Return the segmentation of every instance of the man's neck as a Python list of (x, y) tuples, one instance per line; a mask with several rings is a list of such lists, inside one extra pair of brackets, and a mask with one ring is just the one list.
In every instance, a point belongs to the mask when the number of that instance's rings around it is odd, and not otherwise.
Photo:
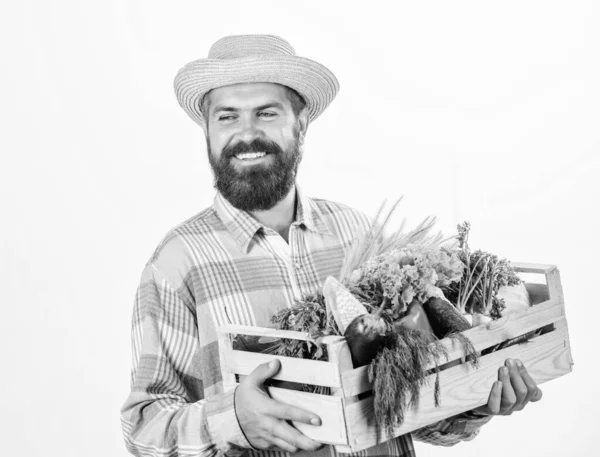
[(250, 214), (263, 225), (276, 231), (288, 242), (289, 229), (295, 217), (296, 201), (296, 189), (294, 185), (288, 194), (288, 195), (271, 209), (263, 211), (251, 211)]

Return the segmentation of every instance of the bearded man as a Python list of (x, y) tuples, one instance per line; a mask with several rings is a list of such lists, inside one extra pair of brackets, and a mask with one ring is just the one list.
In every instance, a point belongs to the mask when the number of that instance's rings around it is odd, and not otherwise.
[[(359, 233), (369, 227), (366, 216), (342, 204), (307, 197), (295, 183), (308, 125), (316, 119), (336, 96), (340, 85), (334, 75), (323, 65), (296, 55), (289, 42), (271, 35), (226, 36), (211, 47), (208, 58), (193, 61), (180, 70), (175, 79), (175, 92), (182, 107), (205, 132), (209, 162), (213, 170), (216, 195), (212, 205), (170, 231), (146, 264), (136, 296), (132, 326), (133, 360), (131, 391), (121, 411), (126, 446), (133, 455), (154, 456), (268, 455), (305, 451), (314, 456), (335, 456), (335, 448), (311, 440), (287, 422), (294, 421), (320, 426), (320, 418), (308, 410), (288, 406), (269, 397), (262, 385), (279, 371), (279, 361), (259, 366), (234, 389), (226, 389), (222, 378), (216, 328), (229, 323), (268, 327), (272, 316), (304, 294), (316, 291), (329, 275), (338, 276), (347, 249)], [(366, 455), (414, 456), (412, 438), (446, 446), (476, 437), (480, 427), (496, 414), (509, 414), (540, 398), (541, 392), (520, 362), (510, 360), (500, 370), (487, 405), (368, 449)]]

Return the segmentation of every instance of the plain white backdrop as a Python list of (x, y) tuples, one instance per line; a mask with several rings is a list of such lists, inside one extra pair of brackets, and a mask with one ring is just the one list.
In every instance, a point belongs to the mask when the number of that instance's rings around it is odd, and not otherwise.
[(45, 456), (127, 456), (120, 432), (119, 411), (129, 389), (131, 314), (134, 294), (143, 265), (167, 230), (212, 203), (213, 189), (202, 132), (178, 106), (171, 87), (174, 75), (185, 62), (205, 56), (212, 43), (226, 34), (273, 33), (288, 39), (299, 54), (323, 63), (336, 73), (342, 88), (336, 100), (310, 128), (299, 179), (307, 193), (348, 203), (371, 214), (383, 199), (404, 196), (400, 212), (413, 224), (428, 215), (437, 215), (439, 228), (451, 234), (458, 221), (472, 222), (472, 245), (513, 260), (557, 264), (562, 274), (575, 367), (573, 373), (544, 385), (544, 400), (510, 417), (493, 419), (476, 440), (446, 449), (417, 444), (419, 456), (592, 455), (597, 447), (598, 401), (598, 250), (600, 176), (600, 7), (597, 1), (482, 1), (398, 2), (298, 1), (222, 2), (137, 0), (96, 2), (23, 0), (4, 7), (0, 17), (1, 68), (0, 265), (2, 312), (0, 327), (2, 366), (0, 379), (2, 455)]

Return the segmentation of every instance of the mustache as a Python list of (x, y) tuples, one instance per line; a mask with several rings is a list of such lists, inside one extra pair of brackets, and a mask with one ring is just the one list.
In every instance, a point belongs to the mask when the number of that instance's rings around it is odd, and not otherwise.
[(226, 146), (222, 151), (222, 156), (226, 158), (230, 158), (240, 153), (251, 152), (264, 152), (268, 154), (278, 154), (283, 153), (282, 148), (277, 143), (258, 138), (248, 143), (243, 141), (240, 141), (233, 145)]

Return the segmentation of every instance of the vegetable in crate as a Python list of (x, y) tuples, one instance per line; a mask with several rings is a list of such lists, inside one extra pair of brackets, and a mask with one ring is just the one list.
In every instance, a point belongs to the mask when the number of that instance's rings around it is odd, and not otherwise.
[(471, 325), (468, 321), (450, 302), (445, 299), (436, 297), (432, 297), (423, 304), (423, 308), (427, 315), (434, 334), (437, 338), (442, 339), (453, 334), (465, 331), (471, 328)]
[[(346, 336), (355, 368), (370, 363), (369, 377), (374, 386), (374, 403), (377, 422), (388, 431), (403, 421), (403, 409), (416, 403), (420, 388), (429, 373), (428, 368), (432, 362), (436, 368), (445, 354), (445, 348), (436, 342), (422, 305), (432, 298), (443, 298), (441, 287), (460, 279), (463, 265), (450, 246), (445, 246), (440, 235), (429, 235), (434, 220), (429, 218), (408, 234), (402, 233), (402, 227), (390, 236), (383, 235), (383, 229), (389, 220), (391, 210), (382, 223), (375, 223), (367, 234), (351, 247), (339, 278), (330, 277), (325, 282), (322, 294), (326, 307), (319, 312), (321, 318), (316, 318), (315, 305), (322, 305), (321, 301), (309, 303), (305, 298), (290, 310), (284, 310), (273, 318), (284, 329), (306, 331), (310, 328), (314, 346), (318, 347), (321, 334), (314, 328), (328, 328)], [(281, 344), (279, 355), (287, 355), (298, 350), (299, 341)], [(462, 342), (467, 355), (476, 355), (465, 338)], [(312, 353), (313, 358), (324, 355), (322, 350)]]
[[(293, 308), (281, 312), (272, 318), (281, 329), (309, 332), (311, 341), (281, 340), (276, 348), (275, 354), (326, 360), (325, 348), (319, 343), (324, 335), (345, 335), (355, 367), (369, 365), (368, 374), (373, 387), (376, 422), (390, 434), (393, 427), (402, 423), (404, 411), (418, 402), (419, 390), (433, 366), (433, 372), (438, 373), (440, 364), (447, 355), (444, 347), (436, 340), (449, 337), (457, 340), (462, 346), (469, 362), (476, 367), (478, 356), (471, 342), (461, 333), (472, 326), (465, 316), (470, 312), (497, 318), (505, 306), (498, 292), (504, 287), (518, 284), (520, 280), (506, 261), (482, 251), (470, 252), (467, 243), (469, 224), (459, 225), (458, 246), (430, 233), (435, 220), (427, 219), (414, 230), (406, 234), (402, 232), (404, 224), (389, 236), (383, 233), (396, 206), (381, 219), (382, 209), (368, 233), (351, 246), (339, 277), (327, 277), (322, 290), (299, 300)], [(436, 377), (435, 397), (437, 405), (440, 377)], [(314, 392), (314, 386), (303, 386)]]
[(460, 281), (454, 283), (450, 283), (443, 287), (444, 293), (462, 314), (472, 316), (474, 326), (501, 317), (506, 305), (503, 299), (498, 296), (499, 290), (504, 287), (516, 286), (523, 283), (516, 273), (511, 267), (509, 261), (487, 252), (479, 250), (471, 251), (468, 242), (470, 227), (468, 221), (458, 225), (458, 239), (459, 245), (456, 252), (460, 260), (464, 265), (464, 273)]
[[(456, 283), (451, 283), (443, 288), (445, 294), (455, 305), (459, 312), (472, 320), (473, 326), (481, 325), (501, 317), (506, 314), (523, 309), (531, 305), (527, 291), (524, 286), (522, 281), (506, 259), (502, 259), (495, 255), (481, 250), (471, 251), (468, 241), (471, 224), (467, 222), (457, 225), (459, 245), (457, 251), (458, 256), (465, 267), (465, 271), (460, 281)], [(533, 331), (482, 351), (483, 355), (519, 343), (524, 342), (537, 335), (539, 331)], [(504, 296), (512, 296), (513, 300), (506, 302)]]
[(347, 341), (352, 358), (353, 366), (358, 368), (371, 362), (384, 342), (387, 332), (387, 326), (381, 316), (382, 308), (380, 307), (377, 312), (370, 314), (362, 303), (347, 289), (333, 277), (327, 277), (323, 287), (323, 292), (328, 310), (333, 314), (338, 327)]

